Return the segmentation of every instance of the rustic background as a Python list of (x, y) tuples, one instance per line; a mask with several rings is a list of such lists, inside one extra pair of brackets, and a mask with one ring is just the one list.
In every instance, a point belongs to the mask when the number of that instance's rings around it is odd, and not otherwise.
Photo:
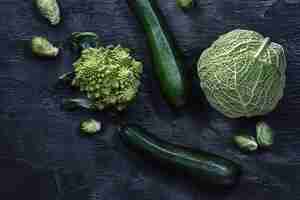
[[(208, 200), (220, 199), (235, 200), (295, 199), (300, 198), (299, 186), (300, 182), (300, 127), (299, 123), (300, 103), (300, 0), (197, 0), (198, 7), (185, 14), (175, 6), (175, 0), (161, 0), (159, 4), (177, 43), (186, 59), (186, 71), (193, 72), (198, 55), (206, 48), (221, 34), (236, 28), (253, 29), (284, 45), (287, 51), (288, 65), (286, 94), (276, 111), (264, 118), (276, 131), (276, 144), (272, 151), (255, 153), (248, 155), (239, 152), (231, 143), (231, 138), (234, 133), (248, 129), (249, 133), (254, 133), (254, 124), (259, 119), (244, 120), (246, 119), (232, 120), (224, 117), (210, 107), (201, 93), (196, 76), (191, 75), (193, 87), (189, 105), (180, 112), (171, 111), (160, 95), (151, 63), (151, 58), (143, 30), (128, 7), (125, 0), (60, 0), (64, 20), (58, 27), (52, 27), (35, 11), (32, 0), (0, 0), (0, 126), (0, 193), (1, 198), (13, 200), (23, 198), (34, 200), (63, 199), (132, 200)], [(118, 123), (115, 116), (109, 112), (91, 113), (86, 111), (66, 112), (60, 107), (63, 98), (77, 95), (69, 89), (56, 86), (57, 77), (63, 73), (71, 70), (74, 57), (64, 43), (73, 31), (94, 31), (100, 35), (104, 44), (121, 44), (132, 49), (135, 57), (144, 62), (145, 70), (141, 91), (137, 100), (122, 116), (123, 121), (137, 122), (162, 138), (210, 151), (234, 160), (244, 166), (244, 174), (239, 185), (229, 191), (209, 191), (191, 182), (185, 177), (161, 169), (154, 163), (142, 160), (123, 145), (116, 133)], [(33, 35), (46, 36), (63, 48), (62, 53), (57, 59), (51, 60), (40, 59), (31, 55), (28, 44)], [(103, 133), (91, 138), (81, 137), (77, 131), (80, 120), (93, 117), (102, 121), (104, 125)]]

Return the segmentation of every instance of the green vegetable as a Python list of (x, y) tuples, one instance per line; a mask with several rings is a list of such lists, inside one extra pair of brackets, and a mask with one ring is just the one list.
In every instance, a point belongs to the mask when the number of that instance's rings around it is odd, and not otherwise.
[(265, 148), (271, 147), (273, 145), (274, 141), (274, 135), (273, 131), (269, 125), (267, 123), (263, 122), (259, 122), (256, 126), (257, 135), (256, 138), (259, 146)]
[(199, 181), (206, 183), (214, 184), (222, 186), (230, 186), (234, 184), (238, 179), (241, 172), (241, 167), (231, 161), (216, 155), (209, 153), (193, 149), (179, 145), (171, 144), (159, 139), (150, 133), (143, 129), (139, 127), (135, 126), (128, 126), (123, 128), (120, 132), (121, 137), (123, 141), (137, 150), (143, 152), (142, 156), (149, 156), (157, 161), (167, 165), (169, 167), (177, 169), (180, 173), (184, 173)]
[(56, 0), (36, 0), (36, 5), (42, 16), (49, 20), (50, 24), (52, 25), (56, 25), (60, 23), (61, 18), (60, 13), (60, 9), (58, 4)]
[(88, 48), (83, 50), (79, 59), (73, 64), (75, 71), (75, 78), (73, 81), (73, 85), (80, 88), (81, 91), (86, 93), (88, 98), (90, 99), (99, 110), (109, 107), (115, 108), (118, 110), (122, 110), (126, 108), (130, 102), (134, 100), (137, 94), (140, 83), (140, 80), (143, 67), (141, 62), (136, 61), (130, 54), (129, 49), (123, 48), (120, 45), (115, 47), (105, 48), (104, 47), (96, 48)]
[(159, 12), (155, 5), (155, 0), (127, 0), (128, 4), (132, 7), (140, 21), (147, 35), (150, 47), (152, 52), (155, 72), (159, 80), (162, 93), (170, 104), (176, 107), (181, 106), (185, 104), (185, 100), (186, 94), (183, 76), (181, 72), (182, 65), (177, 51), (166, 30), (166, 26), (163, 26), (162, 20), (159, 16)]
[(63, 101), (62, 105), (64, 109), (71, 111), (81, 108), (82, 108), (86, 109), (91, 110), (95, 109), (94, 103), (89, 100), (90, 99), (82, 98), (79, 98), (75, 99), (67, 99), (63, 100)]
[(180, 8), (184, 9), (188, 9), (194, 6), (194, 0), (176, 0), (177, 6)]
[(59, 51), (59, 49), (49, 42), (46, 38), (40, 37), (33, 37), (32, 41), (31, 42), (32, 52), (36, 55), (42, 57), (56, 57), (58, 55)]
[(238, 135), (234, 137), (234, 141), (239, 148), (244, 151), (253, 152), (251, 151), (256, 151), (258, 147), (258, 145), (254, 137), (247, 135)]
[(74, 51), (82, 51), (83, 49), (90, 48), (99, 48), (100, 46), (100, 42), (99, 37), (96, 33), (90, 32), (74, 32), (71, 37), (71, 41), (72, 47)]
[(80, 129), (83, 134), (93, 135), (101, 130), (102, 127), (101, 122), (99, 122), (93, 119), (89, 119), (89, 120), (82, 121), (80, 124)]
[(203, 52), (198, 62), (198, 74), (200, 78), (201, 86), (208, 100), (213, 107), (227, 116), (232, 118), (257, 116), (266, 114), (272, 111), (276, 106), (283, 95), (285, 84), (286, 58), (283, 47), (278, 44), (270, 42), (270, 38), (265, 38), (259, 33), (252, 31), (238, 29), (223, 35), (207, 49)]

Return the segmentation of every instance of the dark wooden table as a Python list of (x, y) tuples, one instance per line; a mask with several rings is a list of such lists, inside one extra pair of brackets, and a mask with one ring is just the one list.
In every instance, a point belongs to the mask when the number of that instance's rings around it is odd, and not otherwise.
[[(196, 76), (193, 77), (193, 86), (190, 103), (184, 110), (176, 113), (170, 110), (160, 95), (157, 82), (153, 74), (150, 53), (144, 33), (133, 14), (129, 9), (125, 0), (60, 0), (64, 21), (57, 27), (50, 27), (47, 22), (38, 15), (31, 0), (0, 0), (0, 127), (0, 156), (7, 159), (0, 159), (0, 194), (7, 194), (6, 199), (14, 200), (22, 197), (28, 199), (54, 199), (58, 190), (62, 199), (136, 200), (211, 200), (215, 199), (238, 200), (278, 200), (285, 199), (294, 200), (300, 198), (299, 186), (300, 182), (300, 124), (299, 120), (300, 108), (300, 0), (198, 0), (198, 7), (185, 14), (175, 6), (175, 0), (164, 0), (159, 3), (166, 21), (186, 59), (186, 70), (192, 72), (196, 69), (194, 64), (202, 51), (206, 48), (221, 34), (236, 28), (253, 29), (285, 46), (288, 58), (287, 85), (284, 97), (276, 111), (263, 118), (276, 130), (276, 143), (272, 151), (243, 154), (231, 144), (232, 135), (240, 130), (247, 130), (254, 134), (254, 126), (257, 119), (240, 119), (234, 120), (223, 117), (209, 106), (202, 94)], [(68, 88), (55, 87), (58, 75), (71, 70), (74, 57), (64, 43), (74, 31), (95, 31), (101, 36), (103, 44), (120, 44), (132, 49), (136, 58), (144, 62), (145, 70), (141, 91), (137, 100), (121, 118), (130, 122), (137, 122), (162, 138), (219, 154), (236, 161), (244, 167), (244, 174), (239, 185), (229, 191), (209, 191), (201, 186), (190, 182), (188, 178), (160, 168), (155, 164), (144, 160), (127, 150), (116, 133), (118, 123), (110, 112), (93, 113), (85, 111), (67, 112), (61, 108), (61, 99), (77, 95)], [(51, 60), (39, 59), (31, 55), (28, 43), (34, 35), (46, 36), (63, 48), (62, 53), (57, 59)], [(78, 132), (79, 121), (91, 117), (102, 120), (105, 129), (103, 133), (91, 138), (81, 137)], [(33, 170), (19, 162), (13, 163), (15, 158), (24, 159), (36, 166)]]

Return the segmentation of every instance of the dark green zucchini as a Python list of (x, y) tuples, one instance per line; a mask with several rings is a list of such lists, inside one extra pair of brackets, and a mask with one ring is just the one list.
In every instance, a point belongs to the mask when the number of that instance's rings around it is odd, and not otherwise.
[(207, 183), (216, 185), (221, 186), (230, 186), (234, 185), (237, 181), (241, 172), (240, 166), (231, 161), (219, 156), (209, 153), (193, 149), (180, 145), (171, 144), (164, 141), (154, 136), (154, 135), (139, 127), (134, 125), (123, 127), (123, 129), (119, 132), (123, 141), (137, 150), (142, 151), (144, 155), (149, 156), (162, 163), (172, 168), (179, 170), (184, 173), (191, 176), (191, 178), (195, 179), (202, 183)]
[(182, 72), (182, 65), (179, 53), (175, 46), (173, 41), (168, 33), (156, 5), (155, 4), (154, 0), (127, 0), (128, 4), (134, 11), (139, 20), (143, 26), (147, 36), (152, 53), (155, 72), (159, 80), (160, 84), (161, 91), (163, 95), (170, 104), (177, 107), (185, 105), (186, 91), (184, 78)]

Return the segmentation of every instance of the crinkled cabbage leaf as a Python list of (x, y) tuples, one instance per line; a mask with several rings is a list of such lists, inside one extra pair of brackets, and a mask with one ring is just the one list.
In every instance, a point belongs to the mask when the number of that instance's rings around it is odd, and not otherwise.
[(198, 73), (200, 80), (200, 84), (209, 102), (214, 108), (231, 118), (259, 116), (264, 115), (272, 111), (276, 106), (283, 95), (285, 84), (286, 58), (283, 47), (277, 43), (270, 42), (270, 38), (265, 38), (260, 34), (256, 32), (247, 30), (243, 30), (237, 29), (221, 36), (207, 49), (201, 55), (198, 62)]

